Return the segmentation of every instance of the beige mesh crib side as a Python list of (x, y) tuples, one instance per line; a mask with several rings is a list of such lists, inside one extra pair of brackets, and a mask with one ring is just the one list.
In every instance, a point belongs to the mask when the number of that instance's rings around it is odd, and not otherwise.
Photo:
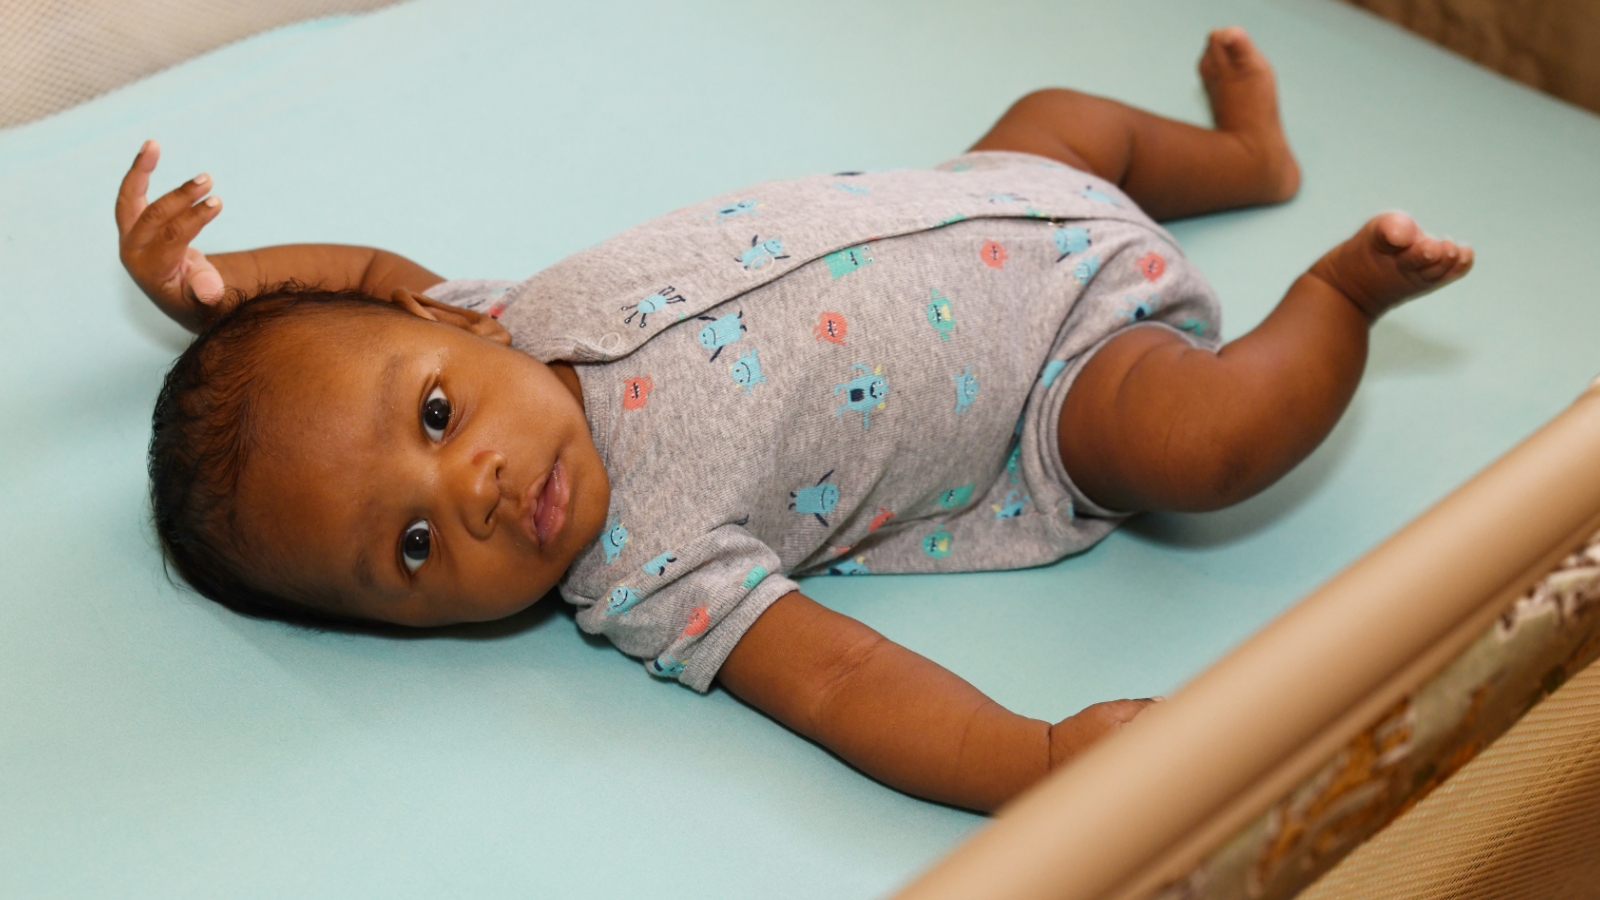
[(298, 21), (343, 13), (360, 12), (387, 5), (393, 0), (93, 0), (0, 0), (0, 129), (49, 115), (189, 58), (257, 32)]
[(1599, 382), (1562, 414), (1129, 727), (1006, 808), (985, 828), (897, 895), (902, 900), (984, 897), (993, 900), (1182, 900), (1291, 897), (1327, 873), (1305, 896), (1318, 898), (1579, 898), (1600, 896), (1600, 669), (1600, 505), (1600, 388)]

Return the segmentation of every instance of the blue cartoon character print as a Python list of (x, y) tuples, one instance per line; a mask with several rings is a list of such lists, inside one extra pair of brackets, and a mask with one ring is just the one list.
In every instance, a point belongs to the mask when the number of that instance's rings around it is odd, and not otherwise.
[(1119, 207), (1121, 206), (1120, 202), (1115, 198), (1091, 186), (1087, 186), (1079, 192), (1082, 196), (1091, 201)]
[(975, 484), (967, 484), (954, 488), (948, 489), (940, 493), (938, 499), (939, 505), (945, 509), (953, 509), (963, 506), (970, 500), (975, 488)]
[(1014, 445), (1005, 465), (1006, 470), (1012, 483), (1016, 483), (1019, 478), (1021, 448), (1020, 443)]
[(667, 565), (677, 561), (670, 550), (657, 555), (642, 565), (642, 571), (648, 574), (660, 576), (665, 573)]
[(1065, 361), (1058, 359), (1053, 359), (1048, 362), (1041, 373), (1041, 382), (1043, 387), (1049, 388), (1065, 369), (1066, 365)]
[(949, 340), (954, 324), (953, 313), (949, 299), (936, 289), (931, 289), (932, 297), (926, 309), (926, 315), (929, 322), (937, 331), (941, 340)]
[(958, 373), (953, 376), (955, 384), (957, 398), (955, 412), (960, 413), (965, 412), (977, 395), (979, 390), (978, 379), (972, 372), (972, 366), (968, 365), (964, 373)]
[(864, 563), (865, 556), (858, 556), (853, 559), (842, 559), (831, 564), (826, 568), (829, 575), (865, 575), (870, 573)]
[(1056, 261), (1059, 263), (1071, 254), (1085, 252), (1091, 245), (1089, 232), (1081, 227), (1057, 227), (1053, 233), (1053, 240), (1059, 255)]
[(752, 235), (750, 248), (742, 252), (736, 259), (747, 271), (757, 271), (776, 260), (789, 258), (781, 240), (775, 238), (761, 240), (758, 235)]
[(723, 347), (740, 339), (747, 328), (742, 322), (742, 311), (726, 314), (719, 317), (699, 316), (698, 320), (710, 322), (698, 332), (698, 341), (704, 348), (713, 351), (709, 361), (715, 362)]
[(637, 592), (625, 585), (617, 585), (610, 593), (606, 602), (605, 615), (610, 616), (619, 615), (626, 612), (638, 603), (641, 597)]
[(1193, 334), (1198, 337), (1203, 337), (1208, 329), (1207, 323), (1201, 319), (1195, 318), (1187, 318), (1178, 326), (1180, 330)]
[(991, 504), (991, 508), (995, 511), (995, 519), (1007, 519), (1021, 516), (1024, 506), (1032, 498), (1027, 495), (1018, 496), (1020, 492), (1014, 489), (1009, 491), (1002, 504)]
[(933, 558), (942, 558), (948, 556), (951, 551), (952, 536), (942, 524), (932, 533), (924, 537), (921, 543), (923, 551)]
[(800, 515), (814, 515), (823, 526), (831, 527), (824, 515), (832, 511), (839, 501), (839, 488), (826, 480), (832, 475), (834, 470), (829, 470), (816, 484), (790, 493), (791, 501), (788, 508)]
[(745, 576), (742, 582), (743, 588), (747, 590), (755, 588), (768, 574), (768, 570), (764, 566), (756, 565), (751, 568)]
[(1100, 258), (1096, 255), (1080, 260), (1074, 264), (1072, 271), (1073, 278), (1080, 286), (1088, 283), (1097, 273), (1100, 267)]
[(763, 383), (767, 380), (762, 371), (756, 348), (752, 348), (741, 356), (730, 368), (731, 377), (736, 384), (744, 388), (745, 394), (752, 392), (756, 384)]
[(823, 260), (827, 265), (833, 279), (840, 278), (874, 262), (873, 257), (869, 254), (865, 245), (861, 245), (842, 249), (824, 256)]
[(717, 208), (711, 215), (715, 216), (717, 224), (721, 225), (729, 219), (739, 216), (759, 217), (760, 202), (753, 199), (745, 199)]
[(685, 664), (668, 654), (663, 654), (647, 664), (647, 670), (653, 675), (664, 678), (675, 678), (682, 674), (685, 669)]
[(1143, 299), (1132, 296), (1126, 297), (1125, 302), (1129, 307), (1122, 312), (1123, 317), (1130, 323), (1138, 322), (1148, 318), (1159, 308), (1160, 302), (1157, 296), (1153, 294)]
[(853, 369), (858, 369), (865, 373), (835, 387), (833, 392), (836, 396), (843, 391), (846, 400), (845, 405), (836, 410), (836, 418), (846, 410), (862, 411), (863, 415), (863, 430), (870, 429), (870, 411), (874, 408), (882, 409), (885, 405), (888, 389), (887, 381), (881, 374), (881, 366), (869, 369), (865, 364), (853, 364)]
[(620, 521), (620, 518), (614, 518), (601, 537), (602, 546), (604, 550), (607, 564), (613, 562), (627, 544), (629, 540), (629, 533)]
[(686, 299), (676, 291), (673, 286), (669, 285), (656, 292), (641, 299), (635, 304), (622, 306), (621, 311), (632, 310), (623, 320), (625, 324), (630, 324), (636, 315), (639, 319), (639, 327), (644, 328), (649, 314), (659, 311), (667, 304), (678, 303), (685, 303)]

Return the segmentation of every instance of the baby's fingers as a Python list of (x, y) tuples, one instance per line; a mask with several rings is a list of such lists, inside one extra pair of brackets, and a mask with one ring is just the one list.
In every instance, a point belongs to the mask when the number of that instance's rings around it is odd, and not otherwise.
[(155, 140), (147, 140), (140, 148), (131, 167), (124, 177), (120, 185), (115, 206), (115, 216), (120, 234), (126, 236), (147, 206), (146, 198), (150, 176), (159, 160), (160, 148)]
[(198, 226), (182, 237), (183, 231), (173, 227), (185, 216), (206, 208), (204, 204), (196, 204), (210, 190), (212, 183), (209, 175), (201, 174), (149, 204), (138, 217), (123, 239), (125, 249), (137, 249), (156, 242), (178, 242), (180, 247), (199, 232)]

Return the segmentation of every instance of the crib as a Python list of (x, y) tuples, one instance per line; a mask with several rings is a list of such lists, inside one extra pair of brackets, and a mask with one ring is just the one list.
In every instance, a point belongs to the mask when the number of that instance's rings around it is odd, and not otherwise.
[[(55, 114), (0, 129), (0, 499), (0, 686), (0, 897), (504, 896), (1157, 898), (1590, 897), (1600, 894), (1600, 707), (1594, 542), (1600, 522), (1600, 393), (1590, 390), (1600, 316), (1587, 269), (1600, 228), (1600, 119), (1467, 63), (1335, 0), (1005, 0), (976, 7), (933, 4), (534, 4), (504, 0), (350, 1), (344, 14), (257, 33)], [(110, 212), (116, 184), (143, 138), (164, 143), (154, 192), (208, 170), (227, 206), (199, 242), (203, 250), (318, 240), (387, 246), (449, 276), (521, 277), (626, 226), (746, 183), (815, 172), (932, 165), (963, 150), (1021, 93), (1061, 83), (1204, 123), (1194, 62), (1207, 28), (1242, 23), (1277, 65), (1287, 128), (1307, 178), (1291, 204), (1173, 223), (1170, 228), (1224, 300), (1226, 337), (1247, 331), (1315, 257), (1377, 211), (1398, 206), (1479, 250), (1469, 279), (1390, 314), (1375, 328), (1367, 378), (1340, 427), (1306, 463), (1263, 495), (1221, 514), (1139, 517), (1089, 552), (1040, 569), (968, 575), (807, 579), (805, 592), (954, 670), (1012, 709), (1050, 719), (1112, 697), (1168, 694), (1172, 700), (991, 819), (897, 795), (731, 698), (655, 683), (613, 648), (584, 639), (558, 603), (498, 623), (420, 633), (310, 631), (233, 616), (168, 581), (147, 524), (143, 452), (159, 377), (187, 338), (146, 303), (117, 266)], [(149, 43), (148, 31), (111, 30), (111, 42)], [(0, 4), (4, 16), (65, 6)], [(211, 0), (172, 0), (182, 19)]]

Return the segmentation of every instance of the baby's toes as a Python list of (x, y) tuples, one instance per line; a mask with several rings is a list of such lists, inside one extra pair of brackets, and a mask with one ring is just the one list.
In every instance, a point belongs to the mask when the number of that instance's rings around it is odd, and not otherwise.
[(1381, 215), (1372, 220), (1373, 233), (1377, 251), (1387, 255), (1401, 254), (1414, 249), (1423, 235), (1420, 228), (1410, 216), (1397, 212), (1389, 212)]

